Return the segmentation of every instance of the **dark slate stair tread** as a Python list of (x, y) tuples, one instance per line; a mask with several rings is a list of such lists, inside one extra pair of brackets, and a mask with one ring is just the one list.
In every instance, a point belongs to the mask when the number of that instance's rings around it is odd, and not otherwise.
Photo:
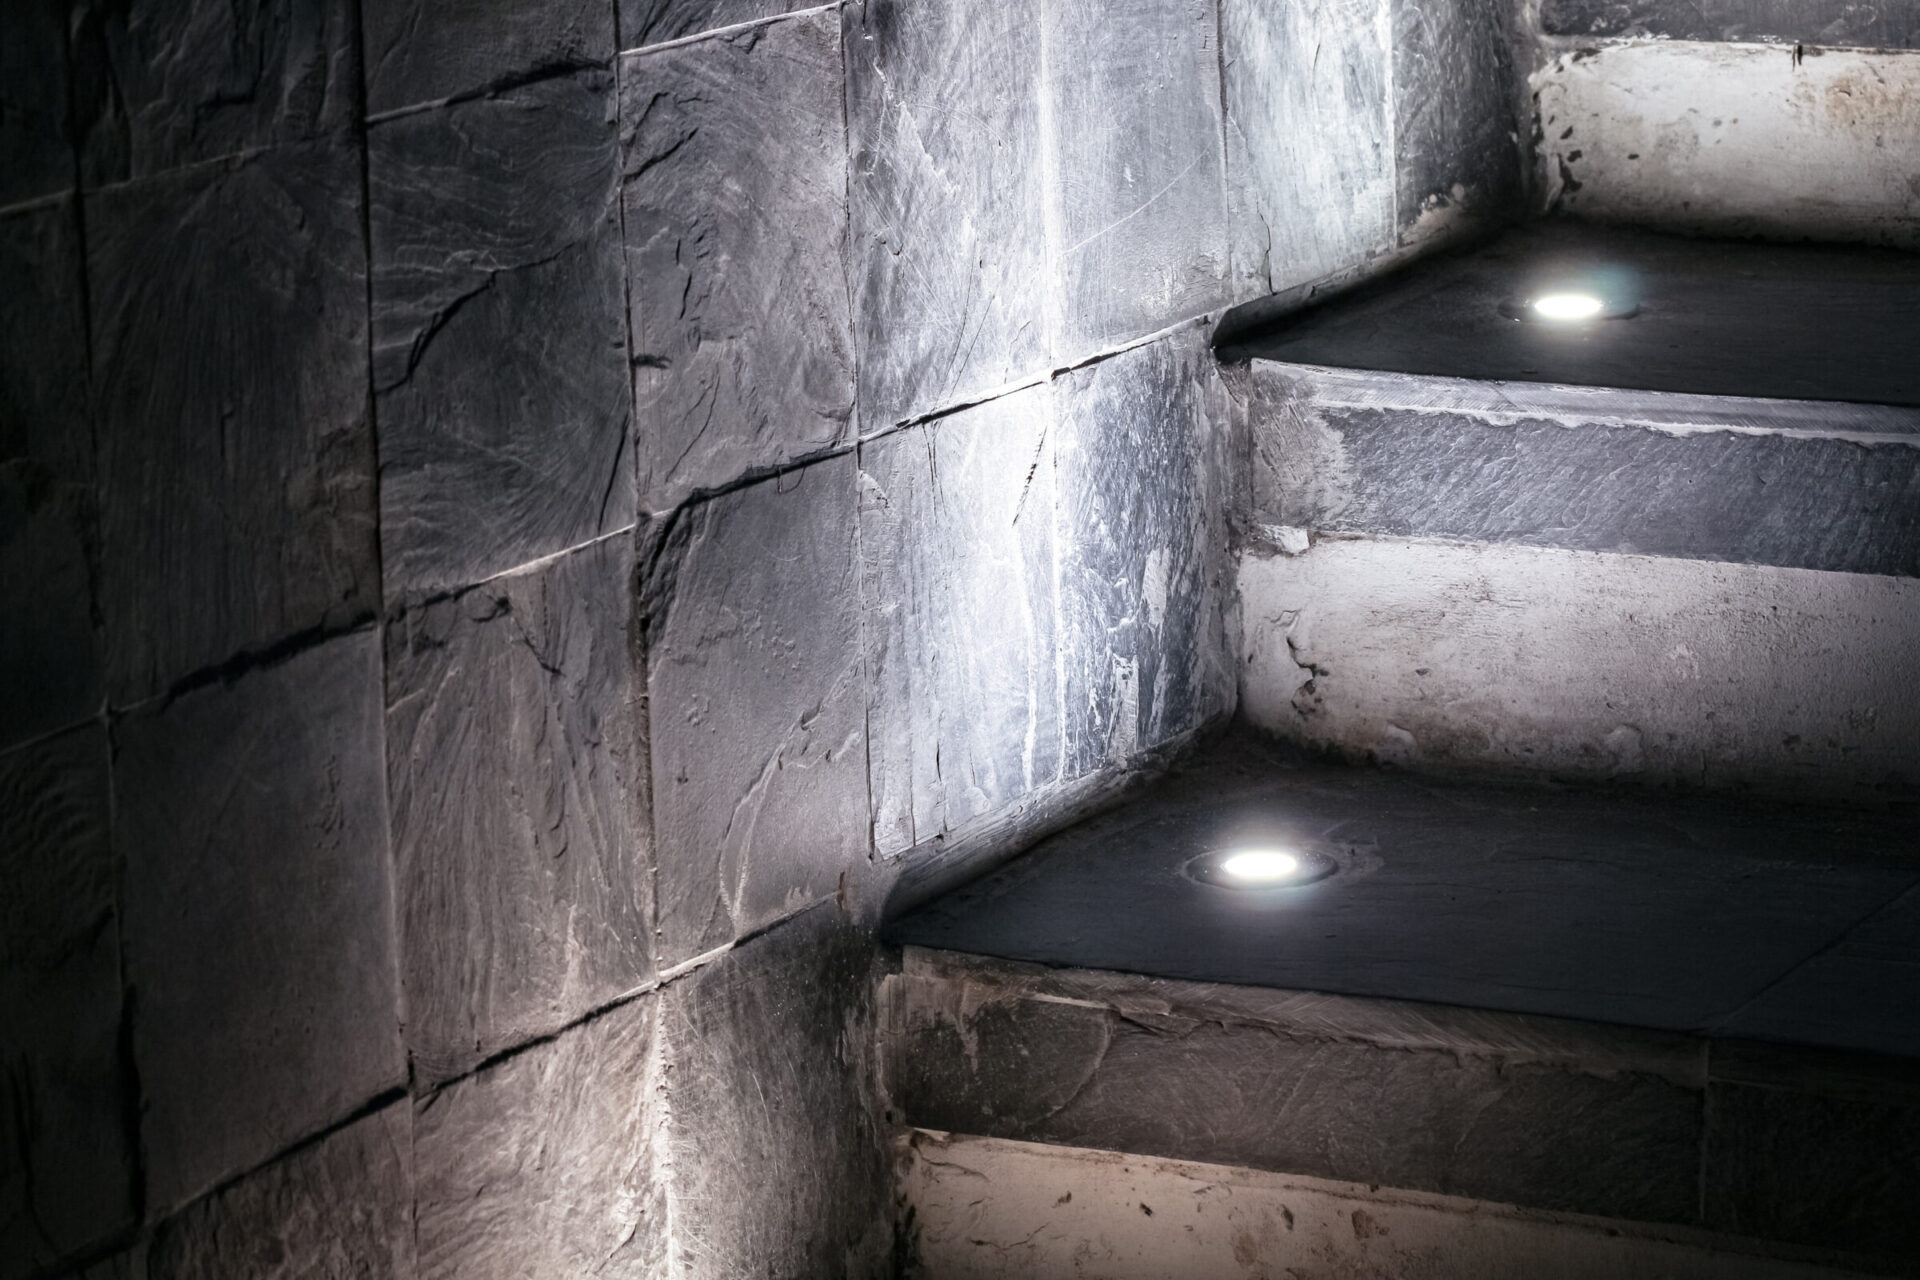
[[(1426, 260), (1376, 283), (1238, 340), (1230, 354), (1308, 364), (1473, 378), (1771, 398), (1920, 406), (1920, 255), (1861, 247), (1705, 241), (1557, 220), (1526, 225), (1477, 250)], [(1642, 307), (1636, 316), (1567, 328), (1514, 322), (1500, 314), (1501, 301), (1526, 295), (1539, 283), (1589, 276), (1623, 280)]]
[[(1806, 1044), (1920, 1057), (1920, 932), (1878, 915), (1920, 883), (1920, 825), (1912, 815), (1778, 808), (1715, 800), (1454, 784), (1301, 760), (1258, 739), (1234, 735), (1203, 753), (1140, 799), (1058, 834), (997, 872), (890, 925), (891, 942), (1053, 965), (1248, 986), (1415, 1000), (1672, 1031), (1738, 1034)], [(1248, 839), (1326, 848), (1350, 866), (1321, 884), (1263, 897), (1194, 884), (1177, 870), (1193, 854)]]

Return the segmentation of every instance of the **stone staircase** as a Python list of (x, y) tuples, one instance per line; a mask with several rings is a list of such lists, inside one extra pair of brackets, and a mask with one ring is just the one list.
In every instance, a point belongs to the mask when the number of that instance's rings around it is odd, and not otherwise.
[[(1549, 221), (1405, 271), (1251, 335), (1221, 353), (1238, 415), (1239, 722), (1150, 790), (893, 922), (898, 967), (885, 986), (886, 1076), (899, 1134), (903, 1251), (924, 1276), (1823, 1276), (1920, 1273), (1920, 821), (1920, 272), (1920, 260), (1877, 250), (1703, 243)], [(1182, 874), (1190, 858), (1255, 842), (1325, 856), (1336, 873), (1295, 889), (1241, 892)], [(1631, 295), (1633, 315), (1567, 327), (1514, 323), (1510, 308), (1550, 286)]]

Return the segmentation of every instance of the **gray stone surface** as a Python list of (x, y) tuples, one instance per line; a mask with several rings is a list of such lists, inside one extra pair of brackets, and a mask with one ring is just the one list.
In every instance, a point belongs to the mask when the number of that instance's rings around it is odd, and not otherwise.
[(878, 1277), (892, 1274), (889, 1210), (892, 1187), (871, 1080), (874, 1057), (873, 950), (871, 934), (825, 903), (670, 985), (662, 994), (662, 1036), (672, 1067), (669, 1077), (675, 1276), (724, 1278), (750, 1275)]
[(1227, 559), (1229, 486), (1225, 395), (1201, 331), (1194, 329), (1067, 375), (1055, 384), (1056, 427), (1052, 443), (1058, 503), (1060, 654), (1067, 705), (1065, 771), (1070, 778), (1128, 758), (1231, 712), (1235, 677), (1223, 619), (1232, 571)]
[(192, 1205), (157, 1228), (147, 1262), (148, 1280), (219, 1280), (243, 1276), (261, 1280), (374, 1278), (409, 1280), (416, 1274), (413, 1228), (414, 1167), (410, 1104), (403, 1100), (357, 1120)]
[(82, 170), (89, 187), (152, 175), (184, 165), (344, 130), (356, 119), (360, 63), (354, 4), (340, 0), (80, 0), (73, 18), (73, 56)]
[(875, 844), (879, 854), (896, 854), (981, 818), (1060, 780), (1066, 729), (1057, 579), (1055, 444), (1049, 440), (1054, 386), (1046, 385), (1005, 396), (861, 447), (861, 564), (867, 601), (867, 682), (871, 689), (869, 764)]
[(846, 275), (847, 165), (838, 11), (777, 22), (734, 35), (623, 58), (621, 72), (625, 226), (641, 493), (646, 510), (665, 511), (690, 494), (845, 442), (854, 428), (853, 348)]
[(1920, 1020), (1913, 1016), (1920, 1003), (1920, 891), (1912, 890), (1860, 922), (1820, 954), (1760, 994), (1718, 1027), (1723, 1034), (1760, 1039), (1793, 1039), (1816, 1027), (1819, 1042), (1845, 1048), (1872, 1049), (1920, 1059)]
[(1646, 1221), (1688, 1222), (1697, 1215), (1701, 1088), (1613, 1060), (1540, 1061), (1537, 1054), (1501, 1052), (1463, 1037), (1422, 1046), (1377, 1036), (1381, 1020), (1327, 1021), (1317, 1030), (1181, 1005), (1182, 985), (1140, 992), (1140, 1010), (1027, 993), (1016, 978), (994, 987), (908, 974), (904, 1035), (890, 1050), (897, 1100), (910, 1124), (942, 1130), (1203, 1161)]
[(406, 1078), (400, 1038), (384, 779), (379, 638), (364, 631), (332, 640), (273, 665), (127, 717), (115, 730), (115, 844), (124, 864), (126, 973), (134, 994), (133, 1045), (141, 1087), (148, 1209), (161, 1213), (340, 1119)]
[[(894, 941), (1043, 963), (1209, 981), (1428, 1001), (1678, 1031), (1710, 1029), (1912, 884), (1913, 816), (1777, 809), (1755, 804), (1423, 782), (1403, 775), (1310, 763), (1250, 736), (1223, 738), (1140, 799), (1050, 839), (1007, 867), (889, 927)], [(1343, 866), (1332, 878), (1290, 892), (1248, 894), (1198, 883), (1179, 871), (1188, 857), (1245, 842), (1323, 851)], [(1796, 1038), (1818, 1044), (1816, 1026)]]
[(609, 67), (615, 51), (614, 14), (611, 0), (562, 0), (546, 3), (525, 3), (518, 0), (412, 0), (408, 3), (364, 4), (361, 16), (365, 49), (367, 112), (375, 115), (416, 104), (434, 102), (572, 70)]
[(369, 131), (375, 380), (380, 423), (383, 564), (389, 591), (412, 592), (466, 585), (631, 524), (635, 508), (618, 212), (617, 144), (612, 73), (592, 71), (538, 82), (481, 99), (385, 121)]
[(1053, 364), (1059, 365), (1229, 303), (1218, 29), (1214, 0), (1046, 0), (1038, 9), (1046, 53), (1043, 118), (1050, 126), (1051, 180), (1046, 191), (1053, 285), (1050, 318)]
[(663, 1064), (657, 1048), (658, 997), (645, 995), (419, 1100), (413, 1120), (418, 1182), (416, 1224), (420, 1276), (476, 1279), (585, 1275), (642, 1278), (665, 1274), (668, 1225), (658, 1152)]
[(1335, 274), (1386, 251), (1394, 241), (1396, 180), (1392, 140), (1391, 59), (1388, 0), (1315, 0), (1281, 7), (1252, 0), (1221, 0), (1233, 301), (1246, 301)]
[(1707, 1224), (1727, 1232), (1895, 1256), (1911, 1262), (1920, 1256), (1920, 1227), (1910, 1209), (1920, 1188), (1920, 1105), (1886, 1098), (1851, 1098), (1715, 1082), (1709, 1092), (1703, 1200)]
[(1048, 273), (1040, 113), (1041, 33), (1029, 9), (1001, 6), (983, 11), (955, 0), (867, 0), (844, 8), (851, 166), (852, 284), (863, 430), (876, 430), (911, 415), (947, 407), (1043, 371), (1049, 353), (1045, 328)]
[(1423, 406), (1418, 380), (1389, 374), (1374, 381), (1261, 362), (1254, 365), (1253, 479), (1256, 520), (1317, 531), (1494, 542), (1859, 573), (1920, 577), (1920, 434), (1851, 432), (1847, 407), (1831, 406), (1821, 429), (1755, 427), (1737, 404), (1720, 411), (1705, 403), (1689, 431), (1615, 418), (1601, 395), (1573, 414), (1549, 416), (1506, 403), (1489, 413), (1449, 409), (1453, 380), (1433, 379)]
[(1522, 153), (1516, 109), (1517, 73), (1514, 66), (1511, 6), (1489, 0), (1391, 0), (1393, 89), (1397, 219), (1402, 243), (1426, 241), (1464, 225), (1519, 213)]
[(0, 1277), (14, 1280), (103, 1239), (134, 1220), (135, 1208), (132, 1079), (124, 1058), (115, 871), (109, 836), (108, 746), (103, 728), (93, 724), (0, 756), (0, 944), (0, 1069), (5, 1101), (0, 1110)]
[(378, 604), (373, 443), (367, 409), (366, 301), (358, 156), (350, 149), (315, 143), (125, 186), (88, 197), (86, 210), (103, 509), (101, 600), (111, 646), (109, 695), (123, 703), (163, 689), (193, 671), (305, 631), (342, 626), (370, 615)]
[(786, 12), (813, 7), (805, 0), (617, 0), (622, 48), (629, 50), (687, 37), (724, 27), (771, 17)]
[(78, 230), (70, 201), (0, 217), (0, 293), (9, 303), (0, 314), (0, 593), (12, 601), (32, 601), (32, 607), (9, 609), (0, 619), (0, 670), (9, 674), (0, 688), (0, 747), (75, 723), (98, 708), (103, 685), (94, 636), (91, 555), (96, 538), (93, 440), (87, 405), (86, 335)]
[(645, 806), (645, 770), (628, 624), (633, 556), (631, 540), (616, 536), (526, 572), (406, 612), (387, 628), (388, 760), (409, 1047), (416, 1079), (441, 1080), (461, 1073), (501, 1050), (554, 1031), (646, 981), (652, 974), (651, 876)]
[(1870, 5), (1841, 0), (1540, 0), (1538, 10), (1542, 31), (1554, 36), (1651, 37), (1690, 41), (1707, 40), (1777, 42), (1906, 49), (1920, 47), (1920, 7), (1911, 0), (1888, 0)]
[(76, 174), (68, 127), (68, 65), (64, 17), (67, 6), (64, 0), (13, 0), (0, 15), (0, 207), (74, 187)]
[(865, 866), (868, 852), (866, 685), (862, 666), (854, 458), (842, 455), (692, 506), (648, 531), (643, 576), (660, 961), (670, 966), (739, 937), (838, 890), (843, 872)]

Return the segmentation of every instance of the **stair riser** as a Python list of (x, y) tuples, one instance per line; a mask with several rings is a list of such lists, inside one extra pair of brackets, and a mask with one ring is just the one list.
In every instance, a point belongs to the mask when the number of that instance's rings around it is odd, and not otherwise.
[(1757, 1256), (1752, 1245), (1689, 1232), (1651, 1233), (1622, 1224), (1518, 1212), (1501, 1205), (1216, 1166), (1062, 1147), (912, 1132), (898, 1143), (901, 1197), (913, 1215), (905, 1243), (915, 1265), (907, 1274), (929, 1280), (1025, 1280), (1029, 1277), (1096, 1275), (1109, 1280), (1164, 1280), (1169, 1277), (1413, 1280), (1615, 1280), (1623, 1276), (1656, 1276), (1687, 1280), (1840, 1280), (1860, 1272), (1809, 1262)]
[(1547, 207), (1573, 214), (1692, 233), (1847, 240), (1909, 248), (1920, 247), (1920, 197), (1913, 187), (1912, 157), (1920, 151), (1920, 54), (1815, 48), (1808, 57), (1793, 46), (1641, 41), (1561, 54), (1532, 75), (1543, 194)]
[(1629, 393), (1322, 370), (1257, 361), (1253, 369), (1252, 494), (1255, 522), (1334, 532), (1530, 545), (1906, 577), (1920, 576), (1920, 412), (1875, 407)]
[(1264, 730), (1308, 744), (1411, 767), (1530, 772), (1568, 778), (1757, 789), (1770, 793), (1881, 801), (1913, 798), (1920, 776), (1920, 580), (1545, 549), (1368, 538), (1320, 541), (1298, 557), (1255, 546), (1241, 556), (1238, 583), (1242, 622), (1241, 713)]
[(1842, 1251), (1860, 1260), (1920, 1257), (1920, 1235), (1908, 1210), (1920, 1186), (1920, 1078), (1901, 1060), (1648, 1032), (1522, 1015), (1065, 970), (909, 949), (902, 974), (887, 979), (882, 1000), (890, 1091), (898, 1120), (918, 1128), (1323, 1178)]

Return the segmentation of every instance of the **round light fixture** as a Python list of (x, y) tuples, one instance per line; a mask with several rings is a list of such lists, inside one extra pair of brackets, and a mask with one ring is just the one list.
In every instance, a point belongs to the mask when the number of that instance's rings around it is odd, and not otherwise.
[(1189, 860), (1181, 869), (1187, 877), (1203, 884), (1239, 890), (1270, 890), (1289, 889), (1313, 883), (1333, 875), (1340, 867), (1332, 857), (1317, 851), (1298, 851), (1271, 846), (1250, 845), (1213, 851)]
[(1535, 298), (1531, 304), (1533, 311), (1542, 318), (1550, 320), (1571, 321), (1590, 319), (1600, 315), (1606, 308), (1602, 299), (1590, 294), (1563, 292), (1546, 294)]
[(1576, 326), (1584, 322), (1627, 318), (1636, 314), (1639, 308), (1630, 291), (1611, 289), (1594, 291), (1578, 288), (1557, 288), (1527, 296), (1507, 299), (1499, 304), (1501, 314), (1512, 320), (1558, 327)]
[(1277, 850), (1260, 849), (1233, 853), (1221, 862), (1221, 871), (1229, 877), (1250, 883), (1271, 883), (1290, 879), (1298, 873), (1300, 866), (1299, 859), (1293, 854)]

